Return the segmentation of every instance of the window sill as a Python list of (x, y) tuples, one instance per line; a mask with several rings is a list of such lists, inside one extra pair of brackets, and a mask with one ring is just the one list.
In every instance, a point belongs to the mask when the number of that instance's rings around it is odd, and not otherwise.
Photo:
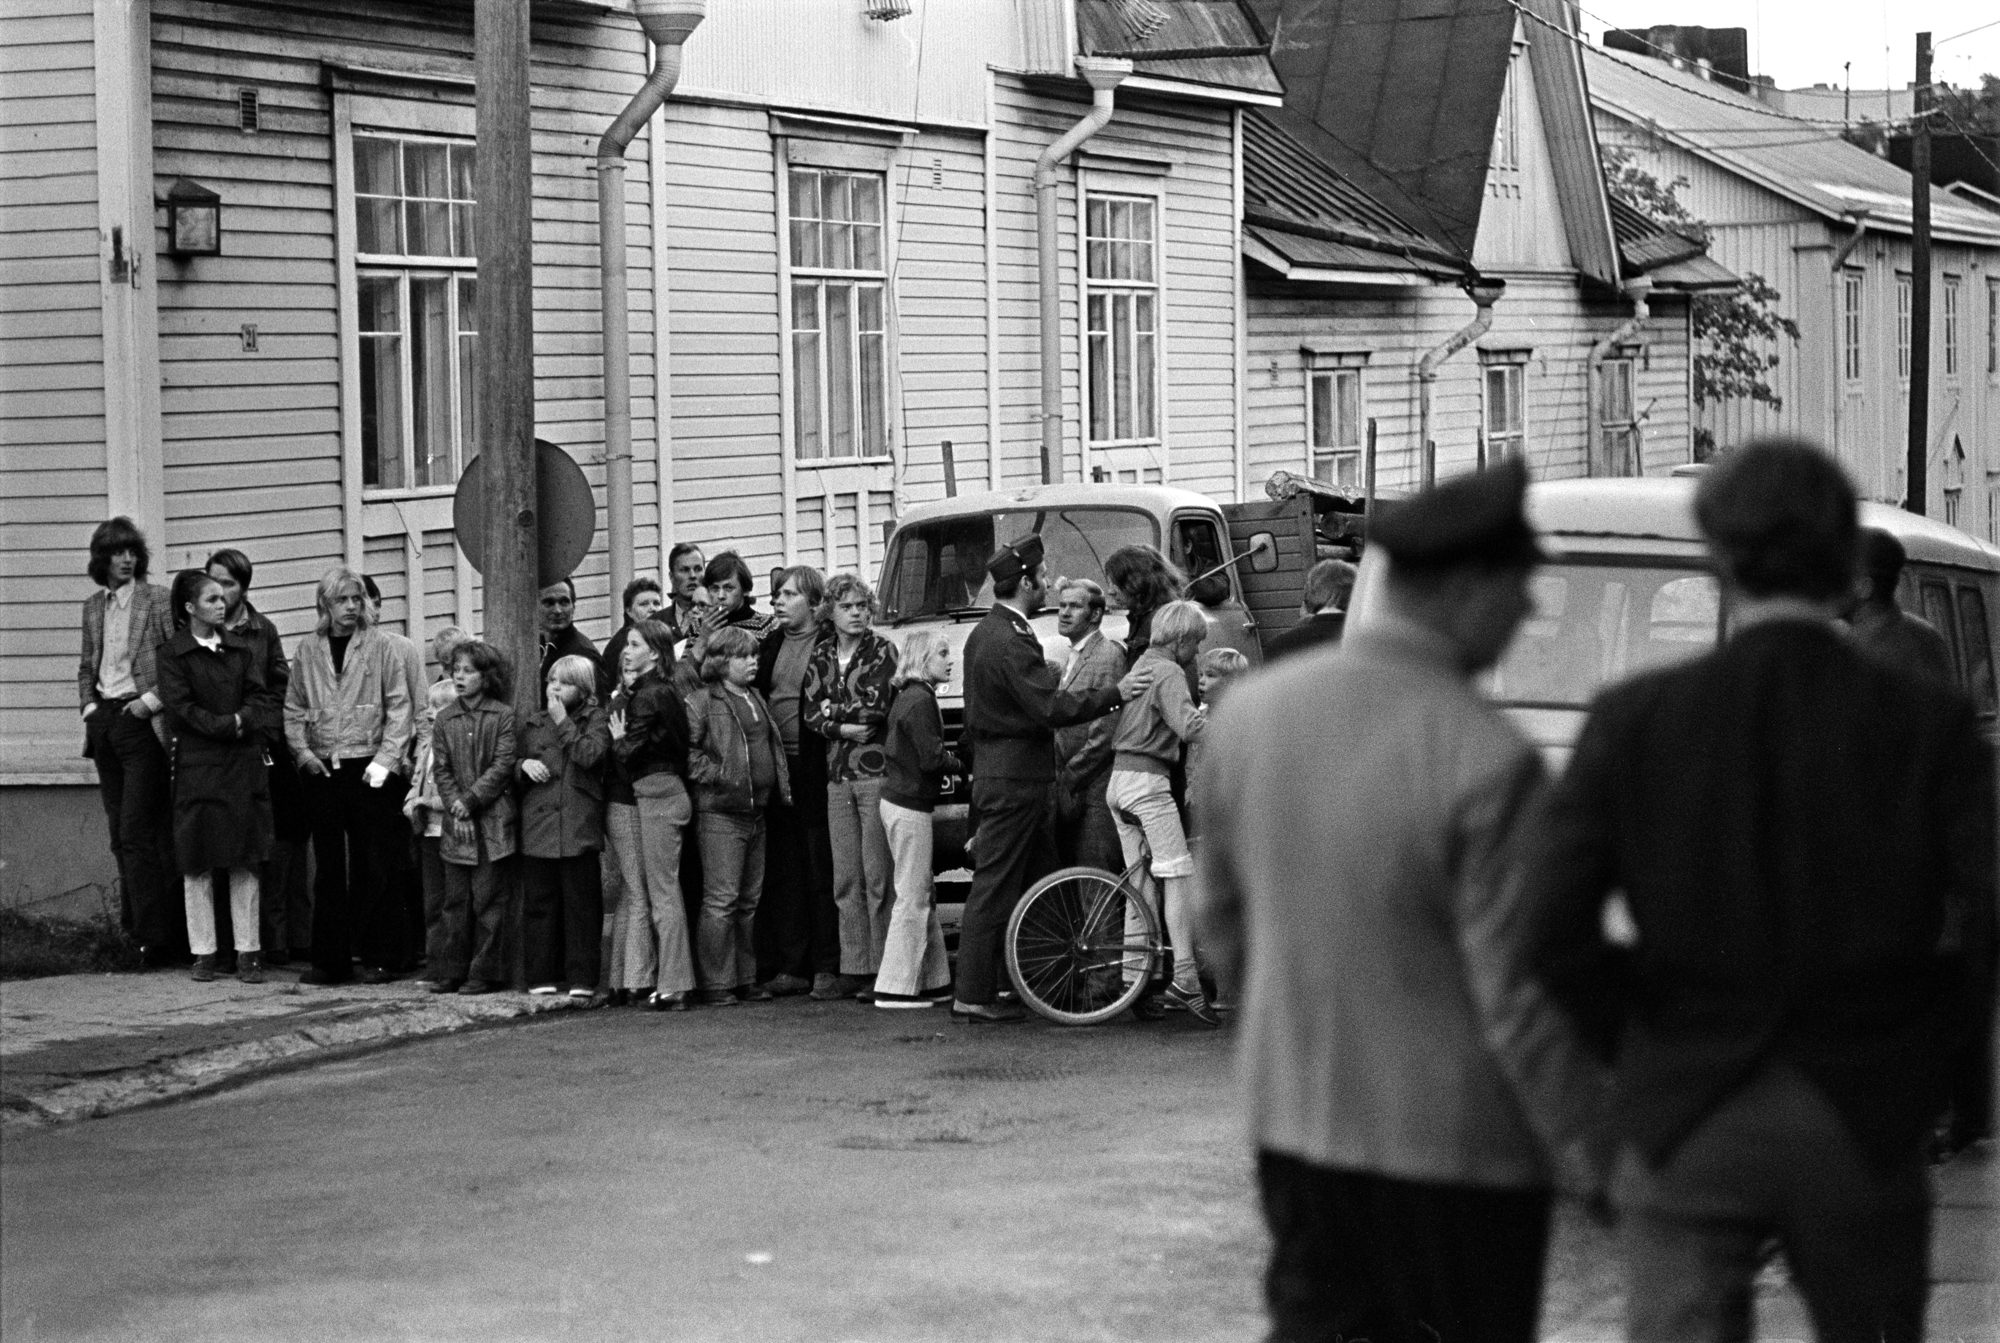
[(397, 488), (363, 487), (363, 503), (386, 503), (444, 497), (455, 495), (457, 487), (453, 485)]
[(803, 470), (832, 469), (860, 466), (893, 466), (893, 458), (890, 454), (865, 457), (822, 457), (794, 459), (795, 468)]
[(1140, 448), (1156, 449), (1162, 447), (1162, 441), (1157, 438), (1142, 439), (1090, 441), (1087, 448), (1091, 451), (1101, 451)]

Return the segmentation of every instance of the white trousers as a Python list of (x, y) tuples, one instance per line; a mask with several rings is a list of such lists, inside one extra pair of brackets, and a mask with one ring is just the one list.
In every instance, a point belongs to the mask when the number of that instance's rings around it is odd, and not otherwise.
[(879, 810), (893, 860), (894, 899), (876, 981), (876, 991), (909, 996), (949, 985), (950, 975), (944, 939), (935, 909), (932, 867), (933, 843), (932, 814), (882, 801)]
[[(1107, 785), (1107, 802), (1117, 828), (1127, 867), (1150, 854), (1149, 895), (1156, 912), (1161, 912), (1173, 947), (1173, 984), (1188, 993), (1199, 992), (1196, 958), (1193, 863), (1166, 775), (1113, 769)], [(1128, 934), (1134, 931), (1128, 920)]]
[[(231, 918), (235, 948), (238, 953), (260, 951), (259, 915), (260, 897), (259, 877), (256, 868), (233, 868), (228, 873)], [(212, 872), (184, 875), (184, 899), (190, 949), (196, 956), (213, 956), (218, 951), (212, 888)]]

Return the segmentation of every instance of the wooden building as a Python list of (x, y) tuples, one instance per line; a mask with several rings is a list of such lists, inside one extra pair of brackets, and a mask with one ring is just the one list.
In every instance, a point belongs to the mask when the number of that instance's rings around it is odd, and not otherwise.
[[(1647, 56), (1591, 50), (1586, 61), (1600, 136), (1666, 185), (1685, 181), (1679, 198), (1710, 230), (1712, 255), (1735, 272), (1761, 275), (1781, 294), (1775, 308), (1798, 324), (1799, 340), (1777, 345), (1778, 364), (1768, 378), (1780, 404), (1734, 399), (1702, 408), (1702, 421), (1723, 445), (1762, 433), (1793, 433), (1832, 446), (1866, 497), (1899, 504), (1904, 497), (1911, 345), (1911, 194), (1909, 174), (1840, 138), (1839, 126), (1800, 120)], [(2000, 543), (2000, 214), (1934, 190), (1927, 512), (1986, 540)]]
[[(361, 567), (383, 587), (387, 625), (420, 636), (448, 623), (479, 627), (479, 583), (453, 542), (450, 494), (478, 442), (472, 387), (478, 227), (469, 3), (459, 0), (52, 0), (0, 14), (0, 283), (5, 491), (0, 699), (0, 900), (10, 905), (109, 883), (110, 865), (80, 743), (74, 686), (87, 537), (106, 515), (131, 514), (151, 538), (156, 578), (237, 545), (257, 564), (253, 599), (290, 639), (311, 627), (313, 583), (337, 561)], [(877, 4), (861, 0), (710, 0), (673, 98), (633, 145), (626, 179), (637, 571), (654, 572), (671, 541), (738, 547), (758, 574), (783, 561), (873, 570), (886, 524), (908, 500), (1041, 478), (1034, 163), (1091, 105), (1077, 57), (1122, 61), (1113, 121), (1057, 169), (1064, 476), (1164, 480), (1232, 498), (1245, 480), (1242, 388), (1246, 356), (1238, 227), (1243, 111), (1280, 101), (1260, 28), (1237, 0), (1176, 3), (1167, 23), (1108, 0)], [(533, 53), (536, 431), (573, 454), (601, 491), (603, 418), (594, 161), (597, 140), (645, 78), (648, 47), (622, 2), (534, 0)], [(158, 203), (182, 181), (221, 198), (218, 255), (172, 255)], [(579, 573), (581, 625), (601, 639), (614, 623), (602, 537)]]
[[(1506, 456), (1522, 456), (1538, 478), (1665, 471), (1690, 460), (1690, 294), (1736, 283), (1699, 245), (1607, 200), (1571, 12), (1561, 5), (1533, 0), (1526, 18), (1507, 5), (1462, 5), (1448, 19), (1410, 27), (1390, 42), (1370, 30), (1400, 23), (1398, 8), (1353, 0), (1286, 29), (1274, 55), (1288, 88), (1286, 106), (1247, 115), (1245, 233), (1248, 279), (1247, 477), (1253, 484), (1282, 468), (1359, 489), (1370, 425), (1376, 434), (1380, 486), (1411, 489), (1421, 481), (1422, 363), (1434, 351), (1429, 430), (1440, 477)], [(1443, 353), (1479, 313), (1467, 286), (1492, 279), (1505, 282), (1488, 324), (1464, 349)], [(1644, 289), (1646, 320), (1634, 324), (1633, 292)]]

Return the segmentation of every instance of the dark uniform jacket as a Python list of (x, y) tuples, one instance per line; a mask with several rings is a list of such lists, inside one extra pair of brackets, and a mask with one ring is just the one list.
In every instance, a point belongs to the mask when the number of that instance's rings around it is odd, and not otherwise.
[(1344, 632), (1345, 614), (1339, 611), (1322, 611), (1307, 617), (1265, 642), (1263, 650), (1266, 665), (1317, 647), (1339, 643)]
[[(1744, 629), (1703, 659), (1641, 676), (1603, 692), (1586, 723), (1527, 868), (1539, 925), (1531, 953), (1544, 981), (1616, 1060), (1616, 1130), (1657, 1165), (1734, 1090), (1772, 1061), (1793, 1065), (1824, 1093), (1868, 1155), (1882, 1164), (1911, 1152), (1942, 1107), (1948, 1065), (1990, 987), (1995, 907), (1992, 762), (1968, 700), (1875, 662), (1829, 624), (1776, 619)], [(1603, 940), (1599, 912), (1608, 892), (1622, 887), (1638, 934), (1625, 951)]]
[(538, 684), (545, 685), (550, 671), (556, 661), (565, 656), (578, 655), (586, 657), (601, 674), (602, 668), (595, 645), (572, 624), (560, 633), (552, 637), (545, 632), (540, 637), (541, 658)]
[(996, 604), (972, 631), (964, 648), (964, 693), (966, 733), (972, 744), (972, 768), (977, 779), (1005, 778), (1044, 784), (1055, 776), (1054, 728), (1089, 720), (1118, 707), (1120, 699), (1116, 685), (1061, 691), (1058, 674), (1045, 660), (1041, 644), (1026, 620), (1011, 608)]

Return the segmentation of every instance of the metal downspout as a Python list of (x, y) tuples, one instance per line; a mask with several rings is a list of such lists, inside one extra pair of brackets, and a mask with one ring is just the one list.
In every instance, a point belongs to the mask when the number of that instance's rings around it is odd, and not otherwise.
[(1092, 110), (1040, 154), (1032, 177), (1036, 194), (1039, 297), (1039, 349), (1041, 400), (1041, 454), (1043, 483), (1053, 483), (1060, 478), (1062, 459), (1062, 397), (1060, 323), (1061, 288), (1058, 209), (1059, 163), (1106, 126), (1114, 118), (1114, 90), (1133, 70), (1132, 62), (1123, 59), (1080, 57), (1075, 62), (1076, 71), (1092, 88)]
[(1587, 392), (1586, 419), (1589, 473), (1594, 476), (1608, 474), (1608, 464), (1603, 462), (1603, 429), (1600, 411), (1601, 387), (1601, 364), (1620, 343), (1629, 339), (1642, 329), (1649, 316), (1647, 301), (1652, 282), (1643, 275), (1625, 283), (1623, 289), (1633, 302), (1633, 315), (1591, 347), (1587, 363)]
[[(654, 46), (654, 66), (643, 87), (600, 139), (597, 162), (601, 288), (607, 544), (613, 623), (623, 616), (617, 605), (634, 574), (633, 495), (625, 181), (625, 152), (638, 131), (671, 94), (682, 69), (682, 45), (705, 17), (706, 0), (635, 0), (634, 10), (644, 34)], [(655, 393), (660, 415), (669, 413), (667, 388)], [(655, 238), (654, 265), (664, 266), (665, 247)], [(659, 470), (672, 470), (671, 461), (662, 461)], [(663, 538), (670, 520), (660, 519)]]
[(1431, 430), (1432, 414), (1432, 388), (1441, 366), (1465, 347), (1485, 334), (1491, 328), (1494, 306), (1504, 291), (1504, 281), (1475, 276), (1466, 281), (1464, 288), (1477, 307), (1474, 319), (1451, 337), (1422, 356), (1418, 366), (1420, 486), (1427, 489), (1436, 483), (1436, 451)]

